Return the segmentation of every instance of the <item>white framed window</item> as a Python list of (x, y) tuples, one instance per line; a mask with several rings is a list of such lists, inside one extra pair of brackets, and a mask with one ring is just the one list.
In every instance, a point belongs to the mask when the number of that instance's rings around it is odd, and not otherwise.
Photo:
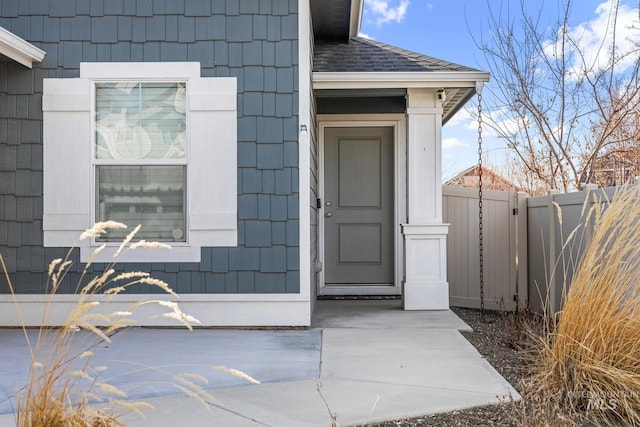
[[(120, 82), (95, 82), (94, 87), (95, 110), (94, 114), (95, 140), (94, 147), (95, 221), (114, 220), (128, 225), (129, 229), (140, 224), (139, 238), (167, 242), (187, 242), (185, 200), (186, 190), (188, 140), (187, 142), (186, 82), (156, 82), (124, 81)], [(99, 241), (121, 241), (127, 234), (127, 230), (114, 230), (101, 237)]]
[(131, 251), (126, 254), (125, 262), (199, 261), (201, 246), (237, 246), (237, 136), (236, 78), (201, 78), (199, 63), (81, 63), (79, 79), (45, 79), (43, 87), (44, 145), (44, 210), (43, 225), (45, 246), (75, 246), (78, 235), (97, 221), (114, 220), (128, 224), (128, 230), (113, 232), (94, 242), (80, 242), (81, 260), (87, 260), (95, 246), (107, 243), (108, 248), (99, 255), (107, 261), (129, 229), (142, 224), (138, 238), (167, 242), (174, 248), (169, 251)]

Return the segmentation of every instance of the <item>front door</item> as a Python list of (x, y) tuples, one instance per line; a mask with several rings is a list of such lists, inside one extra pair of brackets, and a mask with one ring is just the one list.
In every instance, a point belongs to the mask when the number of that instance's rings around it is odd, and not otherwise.
[(380, 289), (394, 286), (394, 194), (393, 161), (394, 156), (393, 127), (367, 127), (363, 128), (326, 128), (325, 133), (324, 156), (325, 161), (323, 214), (324, 218), (325, 260), (325, 292), (332, 293), (330, 289), (342, 289), (337, 293), (362, 294), (370, 293), (372, 287)]

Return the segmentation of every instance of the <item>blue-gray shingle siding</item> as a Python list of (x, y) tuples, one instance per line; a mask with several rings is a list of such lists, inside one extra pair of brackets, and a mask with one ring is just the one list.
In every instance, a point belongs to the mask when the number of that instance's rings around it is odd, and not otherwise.
[[(164, 1), (142, 0), (3, 0), (0, 4), (0, 25), (47, 52), (45, 59), (31, 70), (13, 62), (0, 62), (0, 249), (16, 289), (21, 293), (40, 293), (45, 291), (46, 273), (50, 260), (66, 256), (68, 248), (44, 248), (42, 228), (42, 78), (78, 77), (80, 62), (179, 61), (199, 61), (203, 77), (237, 76), (238, 80), (238, 248), (204, 247), (200, 263), (122, 264), (119, 268), (127, 271), (144, 270), (174, 286), (179, 293), (299, 293), (298, 187), (297, 49), (297, 2), (293, 0), (181, 0)], [(84, 267), (79, 261), (78, 250), (71, 254), (75, 264), (61, 292), (74, 292), (76, 279)], [(130, 290), (137, 293), (158, 292), (143, 285)], [(100, 271), (105, 265), (95, 265), (89, 271)], [(8, 292), (7, 284), (1, 283), (0, 292)]]

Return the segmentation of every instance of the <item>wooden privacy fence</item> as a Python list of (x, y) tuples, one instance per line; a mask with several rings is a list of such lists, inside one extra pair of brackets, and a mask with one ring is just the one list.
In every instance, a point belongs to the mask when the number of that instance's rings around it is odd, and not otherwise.
[[(595, 203), (605, 203), (613, 198), (616, 188), (597, 189), (597, 185), (588, 186), (585, 191), (564, 194), (554, 193), (528, 199), (529, 273), (528, 288), (529, 298), (532, 309), (541, 312), (546, 305), (553, 314), (561, 309), (564, 291), (569, 289), (574, 270), (591, 237), (593, 230), (593, 220), (586, 224), (586, 216)], [(576, 233), (571, 240), (567, 239), (575, 229)]]
[[(483, 190), (484, 301), (487, 309), (515, 310), (517, 299), (522, 307), (526, 302), (527, 294), (527, 220), (526, 198), (527, 194), (523, 193)], [(479, 241), (479, 210), (477, 189), (467, 188), (443, 187), (443, 222), (450, 224), (447, 240), (447, 272), (451, 306), (480, 308)]]
[[(544, 307), (548, 307), (550, 312), (556, 312), (561, 309), (564, 292), (569, 288), (574, 270), (593, 233), (593, 223), (585, 223), (587, 214), (595, 203), (605, 203), (614, 197), (616, 188), (598, 189), (594, 186), (588, 186), (585, 191), (562, 194), (552, 192), (545, 196), (531, 197), (524, 193), (483, 190), (484, 297), (486, 309), (514, 310), (517, 306), (513, 296), (517, 296), (520, 308), (530, 305), (533, 310), (542, 312)], [(478, 189), (443, 187), (443, 222), (450, 224), (447, 240), (447, 271), (451, 306), (480, 308)], [(565, 245), (575, 228), (575, 233), (572, 239)]]

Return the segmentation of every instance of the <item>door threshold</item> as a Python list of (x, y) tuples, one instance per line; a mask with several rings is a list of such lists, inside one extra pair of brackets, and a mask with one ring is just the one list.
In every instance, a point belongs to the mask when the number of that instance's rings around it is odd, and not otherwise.
[(401, 300), (401, 295), (321, 295), (316, 298), (318, 300)]

